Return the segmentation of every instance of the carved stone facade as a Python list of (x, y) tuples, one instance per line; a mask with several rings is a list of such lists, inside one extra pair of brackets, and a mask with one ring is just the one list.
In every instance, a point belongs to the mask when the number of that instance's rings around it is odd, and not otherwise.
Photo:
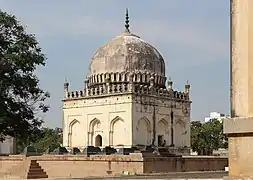
[(75, 147), (82, 148), (88, 145), (97, 146), (117, 146), (122, 145), (126, 146), (145, 145), (161, 145), (179, 147), (185, 148), (190, 147), (190, 121), (191, 103), (189, 95), (190, 85), (186, 83), (184, 92), (175, 91), (172, 86), (172, 81), (168, 80), (168, 86), (166, 86), (165, 65), (163, 58), (155, 48), (126, 29), (125, 32), (97, 50), (91, 61), (88, 75), (84, 82), (84, 90), (69, 92), (69, 82), (64, 83), (64, 88), (65, 96), (63, 102), (63, 145), (66, 147)]

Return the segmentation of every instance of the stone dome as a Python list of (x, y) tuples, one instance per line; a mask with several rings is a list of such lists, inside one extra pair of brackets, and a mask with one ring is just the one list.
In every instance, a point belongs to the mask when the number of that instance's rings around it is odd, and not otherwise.
[(165, 77), (165, 66), (164, 59), (156, 49), (156, 48), (151, 45), (143, 40), (139, 37), (133, 34), (127, 29), (125, 32), (109, 41), (109, 42), (98, 49), (93, 56), (91, 62), (89, 66), (89, 71), (88, 76), (110, 73), (125, 73), (130, 72), (137, 73), (135, 72), (155, 74), (161, 77)]

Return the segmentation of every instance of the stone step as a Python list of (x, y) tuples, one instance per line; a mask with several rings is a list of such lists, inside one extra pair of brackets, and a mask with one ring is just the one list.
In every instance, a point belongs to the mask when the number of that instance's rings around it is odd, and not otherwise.
[(42, 169), (39, 171), (29, 171), (28, 174), (44, 174), (45, 173)]
[(31, 163), (29, 164), (31, 165), (39, 165), (39, 163), (35, 162)]
[(48, 178), (48, 175), (44, 174), (45, 175), (29, 175), (28, 174), (27, 179), (35, 179)]
[(34, 166), (29, 165), (31, 166), (28, 168), (32, 169), (36, 169), (40, 168), (41, 170), (41, 166), (40, 165)]
[(34, 172), (43, 171), (43, 169), (41, 168), (29, 168), (29, 171)]
[(35, 179), (48, 178), (48, 175), (44, 171), (36, 160), (31, 160), (31, 161), (28, 173), (27, 174), (27, 179)]
[(43, 171), (41, 172), (28, 172), (28, 176), (31, 175), (45, 175), (47, 174)]

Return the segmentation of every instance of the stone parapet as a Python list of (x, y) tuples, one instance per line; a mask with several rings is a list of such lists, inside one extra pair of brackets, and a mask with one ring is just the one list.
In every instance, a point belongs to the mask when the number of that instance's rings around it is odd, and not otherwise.
[(253, 136), (253, 121), (253, 117), (235, 117), (237, 118), (233, 118), (225, 119), (224, 121), (224, 125), (223, 123), (224, 129), (223, 127), (224, 134), (228, 134), (228, 136), (233, 136), (233, 134), (244, 134), (248, 136), (248, 135), (252, 134), (251, 136)]

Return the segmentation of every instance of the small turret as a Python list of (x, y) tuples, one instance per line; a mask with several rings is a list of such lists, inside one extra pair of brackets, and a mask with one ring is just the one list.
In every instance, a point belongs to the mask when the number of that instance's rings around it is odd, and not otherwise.
[(168, 82), (168, 90), (172, 90), (173, 80), (172, 82), (171, 77), (169, 77), (167, 84)]
[(65, 78), (64, 87), (64, 98), (67, 98), (68, 96), (68, 92), (69, 88), (68, 90), (69, 86), (69, 83), (67, 82), (67, 78)]
[(190, 85), (188, 79), (187, 82), (185, 86), (185, 93), (188, 94), (190, 93)]
[(85, 96), (88, 96), (88, 83), (89, 81), (87, 77), (86, 78), (84, 81), (84, 90)]

